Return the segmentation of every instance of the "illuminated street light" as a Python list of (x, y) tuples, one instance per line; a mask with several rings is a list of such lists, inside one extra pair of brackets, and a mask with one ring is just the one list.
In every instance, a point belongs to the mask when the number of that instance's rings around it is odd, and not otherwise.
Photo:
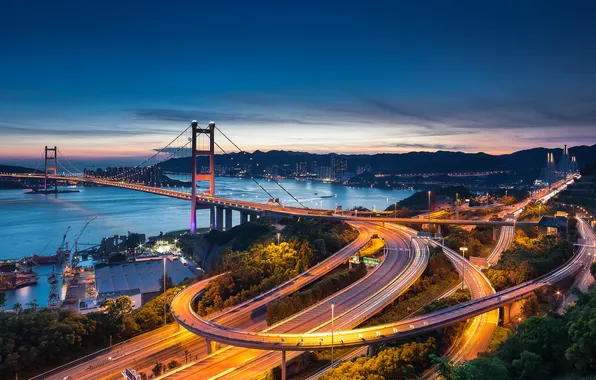
[(465, 269), (465, 252), (469, 251), (467, 247), (460, 247), (460, 251), (462, 252), (462, 290), (464, 289)]
[(331, 304), (331, 367), (333, 367), (334, 357), (334, 310), (335, 302), (333, 301), (329, 304)]
[(430, 239), (431, 227), (430, 223), (431, 217), (431, 192), (429, 189), (428, 194), (428, 210), (429, 208), (428, 215), (428, 227), (429, 237)]

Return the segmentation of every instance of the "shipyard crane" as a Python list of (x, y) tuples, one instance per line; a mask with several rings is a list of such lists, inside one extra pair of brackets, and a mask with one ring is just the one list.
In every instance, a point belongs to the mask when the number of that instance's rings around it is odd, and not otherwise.
[[(88, 221), (87, 221), (79, 233), (75, 236), (74, 243), (74, 252), (73, 257), (77, 254), (78, 250), (78, 242), (83, 233), (87, 227), (91, 222), (97, 218), (98, 217), (95, 217)], [(73, 260), (73, 266), (72, 264), (73, 269), (75, 268), (78, 261), (79, 260)]]

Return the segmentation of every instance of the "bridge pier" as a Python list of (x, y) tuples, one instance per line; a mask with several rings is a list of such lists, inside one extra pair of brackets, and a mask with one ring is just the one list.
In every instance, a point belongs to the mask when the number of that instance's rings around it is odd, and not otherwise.
[(249, 213), (249, 221), (251, 222), (255, 222), (257, 220), (258, 216), (258, 214), (254, 213)]
[(369, 346), (368, 344), (367, 356), (370, 357), (371, 357), (377, 354), (378, 350), (378, 344), (370, 344)]
[(286, 351), (281, 350), (281, 380), (286, 380)]
[(510, 323), (511, 319), (511, 308), (512, 304), (508, 304), (499, 308), (499, 316), (500, 314), (499, 323), (500, 325), (504, 325)]
[(232, 229), (232, 209), (230, 208), (226, 208), (225, 211), (225, 230), (228, 231)]
[(217, 350), (217, 342), (207, 339), (206, 340), (206, 347), (207, 355), (209, 355), (213, 353), (213, 352)]
[(248, 213), (243, 211), (240, 211), (240, 224), (244, 224), (248, 222)]
[(436, 231), (438, 234), (442, 234), (441, 226), (440, 224), (436, 224)]
[(211, 206), (209, 207), (210, 215), (210, 229), (214, 229), (216, 225), (215, 214), (215, 206)]
[(495, 241), (497, 240), (497, 235), (499, 228), (497, 227), (493, 227), (493, 231), (492, 240)]
[(224, 226), (223, 213), (223, 208), (218, 206), (217, 208), (216, 206), (216, 212), (215, 229), (219, 231), (223, 231)]

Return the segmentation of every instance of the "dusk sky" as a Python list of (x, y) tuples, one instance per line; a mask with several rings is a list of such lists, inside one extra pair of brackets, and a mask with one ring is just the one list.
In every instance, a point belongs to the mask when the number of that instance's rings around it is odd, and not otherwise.
[(316, 152), (364, 153), (451, 150), (470, 152), (504, 153), (531, 147), (591, 144), (596, 143), (596, 1), (338, 1), (264, 2), (236, 1), (90, 1), (4, 0), (0, 14), (0, 163), (14, 163), (39, 158), (44, 145), (57, 145), (67, 156), (120, 157), (141, 157), (168, 143), (195, 118), (203, 125), (212, 120), (245, 150), (287, 149)]

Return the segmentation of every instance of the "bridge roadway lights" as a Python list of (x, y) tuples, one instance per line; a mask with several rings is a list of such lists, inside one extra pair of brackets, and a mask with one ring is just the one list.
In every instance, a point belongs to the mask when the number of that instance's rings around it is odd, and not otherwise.
[(225, 230), (228, 231), (232, 229), (232, 209), (230, 208), (226, 208), (225, 211)]

